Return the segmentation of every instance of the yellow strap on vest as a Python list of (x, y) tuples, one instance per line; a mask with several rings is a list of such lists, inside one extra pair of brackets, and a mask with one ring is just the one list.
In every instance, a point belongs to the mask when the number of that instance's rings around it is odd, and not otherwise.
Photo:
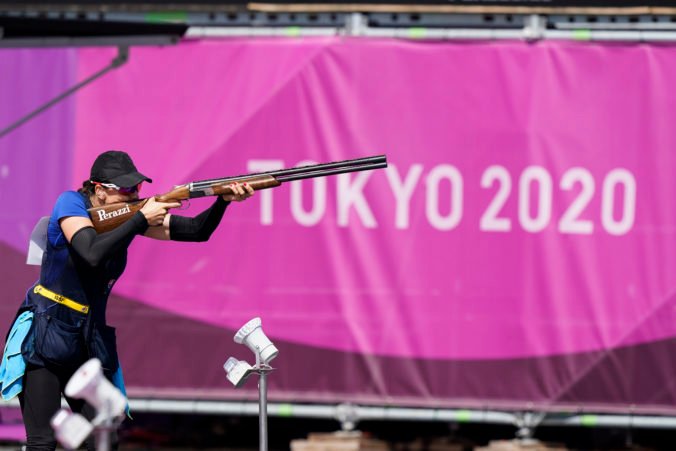
[(89, 306), (83, 305), (64, 296), (58, 294), (38, 284), (34, 289), (34, 293), (39, 294), (53, 301), (63, 305), (76, 311), (87, 314), (89, 310)]

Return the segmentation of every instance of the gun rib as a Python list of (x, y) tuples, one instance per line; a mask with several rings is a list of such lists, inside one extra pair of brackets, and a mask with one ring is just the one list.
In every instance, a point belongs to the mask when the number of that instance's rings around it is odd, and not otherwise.
[(387, 163), (378, 163), (376, 164), (370, 164), (351, 166), (347, 168), (335, 168), (321, 169), (291, 174), (284, 174), (274, 177), (281, 182), (285, 182), (310, 178), (332, 175), (344, 173), (378, 169), (387, 167)]
[(331, 175), (350, 172), (378, 169), (387, 167), (386, 155), (384, 155), (335, 162), (319, 164), (259, 173), (198, 181), (192, 183), (193, 189), (202, 189), (211, 185), (244, 179), (253, 177), (266, 175), (274, 177), (281, 182)]

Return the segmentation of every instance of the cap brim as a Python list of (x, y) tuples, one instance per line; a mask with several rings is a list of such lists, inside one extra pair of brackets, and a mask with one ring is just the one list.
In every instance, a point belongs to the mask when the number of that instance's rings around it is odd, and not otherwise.
[(142, 182), (146, 181), (152, 183), (152, 179), (149, 178), (142, 174), (138, 172), (134, 172), (112, 178), (109, 182), (121, 187), (126, 188), (132, 187), (137, 185)]

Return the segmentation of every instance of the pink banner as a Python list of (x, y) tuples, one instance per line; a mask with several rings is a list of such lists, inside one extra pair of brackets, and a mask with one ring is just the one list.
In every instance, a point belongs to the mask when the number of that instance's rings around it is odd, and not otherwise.
[[(166, 192), (177, 183), (386, 153), (389, 169), (291, 183), (230, 206), (222, 225), (207, 244), (137, 241), (132, 245), (128, 270), (113, 291), (124, 309), (112, 312), (120, 320), (122, 357), (132, 389), (167, 387), (228, 391), (218, 363), (184, 365), (188, 357), (222, 359), (204, 344), (231, 341), (231, 332), (256, 315), (262, 317), (267, 334), (282, 345), (277, 393), (292, 399), (418, 402), (468, 405), (472, 401), (574, 403), (650, 406), (654, 411), (676, 405), (676, 392), (632, 385), (643, 367), (669, 387), (676, 322), (674, 316), (676, 277), (674, 192), (676, 97), (670, 83), (676, 73), (676, 48), (668, 46), (606, 45), (568, 43), (431, 43), (333, 38), (304, 40), (231, 40), (183, 43), (171, 48), (133, 48), (129, 62), (76, 94), (74, 112), (75, 159), (68, 169), (74, 189), (86, 178), (94, 155), (111, 148), (127, 150), (155, 183), (144, 187), (143, 196)], [(79, 49), (76, 80), (81, 80), (108, 64), (116, 52), (110, 49)], [(22, 262), (12, 241), (4, 251), (9, 283), (18, 294), (32, 274), (10, 275)], [(284, 369), (284, 357), (319, 362), (313, 377), (290, 376), (294, 368)], [(150, 357), (137, 346), (141, 336), (166, 340), (171, 352)], [(603, 383), (619, 362), (626, 377), (615, 388)], [(195, 215), (210, 203), (198, 199), (183, 215)], [(28, 163), (11, 176), (35, 177)], [(494, 377), (512, 373), (508, 386)], [(18, 147), (14, 155), (41, 155)], [(30, 210), (31, 222), (46, 212)], [(16, 227), (9, 217), (4, 233)]]
[[(257, 200), (231, 207), (221, 231), (205, 246), (145, 242), (136, 244), (127, 274), (117, 287), (118, 293), (202, 321), (235, 328), (254, 314), (264, 316), (271, 336), (313, 345), (375, 354), (440, 358), (474, 358), (534, 356), (602, 349), (674, 336), (676, 322), (670, 320), (648, 327), (675, 287), (673, 217), (668, 197), (674, 192), (670, 95), (666, 84), (676, 67), (671, 48), (620, 47), (502, 44), (479, 46), (323, 40), (192, 43), (165, 49), (135, 49), (130, 64), (80, 95), (77, 137), (78, 173), (82, 179), (93, 156), (104, 148), (126, 148), (156, 181), (145, 194), (165, 192), (175, 183), (385, 153), (392, 166), (385, 171), (302, 182), (259, 194)], [(90, 49), (82, 52), (80, 72), (83, 76), (105, 63), (112, 54)], [(650, 79), (636, 66), (650, 63)]]

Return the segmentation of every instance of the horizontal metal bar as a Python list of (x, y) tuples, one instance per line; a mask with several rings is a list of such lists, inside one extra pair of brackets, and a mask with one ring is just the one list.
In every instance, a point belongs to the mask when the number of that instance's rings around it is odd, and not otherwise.
[(676, 41), (676, 29), (671, 29), (672, 25), (664, 24), (664, 29), (646, 30), (608, 30), (580, 28), (566, 29), (496, 28), (437, 28), (415, 27), (377, 27), (361, 26), (341, 28), (329, 27), (321, 28), (289, 27), (190, 27), (185, 34), (188, 39), (205, 38), (260, 37), (347, 36), (370, 38), (393, 38), (419, 40), (529, 40), (546, 39), (584, 41), (666, 42)]
[[(314, 404), (268, 403), (268, 412), (269, 416), (307, 418), (319, 418), (339, 420), (341, 412), (348, 410), (356, 421), (379, 420), (479, 423), (517, 425), (519, 412), (513, 412), (493, 410), (414, 408), (379, 406), (367, 406), (336, 404)], [(562, 415), (547, 413), (540, 426), (577, 427), (606, 427), (664, 429), (676, 429), (676, 417), (670, 416), (586, 414)], [(258, 415), (258, 402), (201, 401), (146, 399), (130, 399), (130, 410), (141, 412), (176, 413), (248, 415)]]
[(520, 29), (487, 29), (453, 28), (432, 28), (415, 27), (411, 28), (366, 28), (360, 36), (375, 38), (390, 38), (438, 40), (464, 40), (468, 39), (483, 40), (515, 40), (524, 39), (524, 32)]
[(578, 30), (582, 29), (593, 30), (619, 31), (624, 30), (639, 31), (676, 30), (676, 23), (666, 22), (651, 22), (647, 23), (643, 22), (634, 23), (630, 22), (601, 22), (584, 22), (554, 22), (553, 24), (556, 29), (569, 30)]
[(294, 26), (280, 27), (210, 27), (190, 26), (183, 37), (189, 39), (217, 38), (236, 37), (290, 37), (313, 36), (333, 36), (341, 34), (341, 28), (331, 27), (298, 27)]
[(595, 6), (591, 7), (569, 6), (527, 6), (505, 5), (463, 5), (409, 4), (387, 4), (361, 3), (357, 2), (340, 4), (304, 3), (275, 3), (253, 2), (247, 4), (248, 10), (266, 12), (351, 12), (356, 11), (373, 12), (432, 13), (479, 14), (579, 14), (602, 15), (628, 15), (651, 14), (676, 14), (676, 8), (670, 7), (641, 6), (621, 7), (605, 7)]
[(389, 407), (356, 406), (355, 411), (357, 419), (362, 420), (394, 420), (460, 422), (490, 423), (499, 424), (515, 424), (515, 415), (509, 412), (472, 410), (460, 409), (436, 409), (414, 408)]
[[(524, 35), (522, 29), (500, 29), (424, 28), (420, 27), (404, 28), (365, 28), (358, 33), (352, 35), (357, 37), (423, 39), (522, 39)], [(293, 37), (316, 36), (340, 36), (349, 34), (346, 29), (333, 27), (317, 28), (295, 27), (189, 27), (185, 35), (185, 39), (214, 38), (252, 37)]]
[(597, 415), (588, 414), (584, 415), (575, 415), (567, 417), (547, 416), (540, 425), (549, 426), (615, 427), (624, 428), (641, 428), (664, 429), (676, 429), (676, 417), (664, 416), (622, 415)]
[[(503, 424), (516, 425), (519, 412), (492, 410), (415, 408), (379, 406), (364, 406), (345, 404), (316, 404), (268, 403), (268, 415), (276, 417), (312, 418), (334, 419), (339, 422), (339, 414), (347, 408), (357, 421), (376, 420), (414, 421)], [(132, 416), (134, 412), (177, 414), (191, 414), (234, 415), (251, 416), (258, 415), (258, 403), (254, 401), (209, 401), (133, 398), (129, 400)], [(567, 415), (548, 413), (538, 426), (567, 427), (585, 427), (594, 428), (598, 427), (650, 429), (676, 429), (676, 416), (639, 415), (617, 414), (575, 414)], [(8, 407), (20, 407), (16, 398), (3, 404)], [(68, 407), (64, 399), (61, 406)]]
[(169, 14), (179, 11), (208, 13), (215, 12), (259, 12), (276, 13), (291, 12), (295, 13), (350, 12), (354, 11), (396, 13), (476, 14), (574, 14), (607, 15), (676, 14), (676, 8), (663, 0), (655, 0), (643, 2), (637, 6), (547, 6), (547, 1), (539, 1), (540, 5), (510, 5), (504, 0), (502, 5), (466, 5), (456, 1), (451, 4), (435, 4), (431, 2), (410, 2), (406, 4), (402, 2), (354, 2), (350, 3), (310, 2), (276, 2), (272, 3), (258, 2), (234, 4), (230, 2), (205, 2), (182, 0), (167, 2), (96, 2), (90, 1), (68, 2), (41, 2), (17, 0), (3, 4), (4, 8), (15, 11), (50, 12), (61, 14), (76, 14), (80, 12), (99, 13), (148, 13), (165, 12)]
[[(504, 424), (514, 424), (515, 418), (513, 413), (494, 411), (481, 411), (457, 409), (427, 409), (347, 405), (275, 403), (268, 403), (268, 414), (272, 416), (288, 417), (338, 419), (341, 411), (348, 409), (357, 421), (372, 420), (437, 421), (474, 422)], [(186, 400), (130, 399), (130, 410), (141, 412), (207, 414), (258, 415), (258, 404), (254, 402), (191, 401)]]
[(0, 48), (24, 48), (67, 47), (98, 47), (121, 46), (155, 46), (172, 45), (178, 43), (179, 37), (161, 35), (157, 36), (147, 35), (141, 35), (137, 36), (86, 37), (79, 38), (75, 37), (23, 38), (0, 38)]

